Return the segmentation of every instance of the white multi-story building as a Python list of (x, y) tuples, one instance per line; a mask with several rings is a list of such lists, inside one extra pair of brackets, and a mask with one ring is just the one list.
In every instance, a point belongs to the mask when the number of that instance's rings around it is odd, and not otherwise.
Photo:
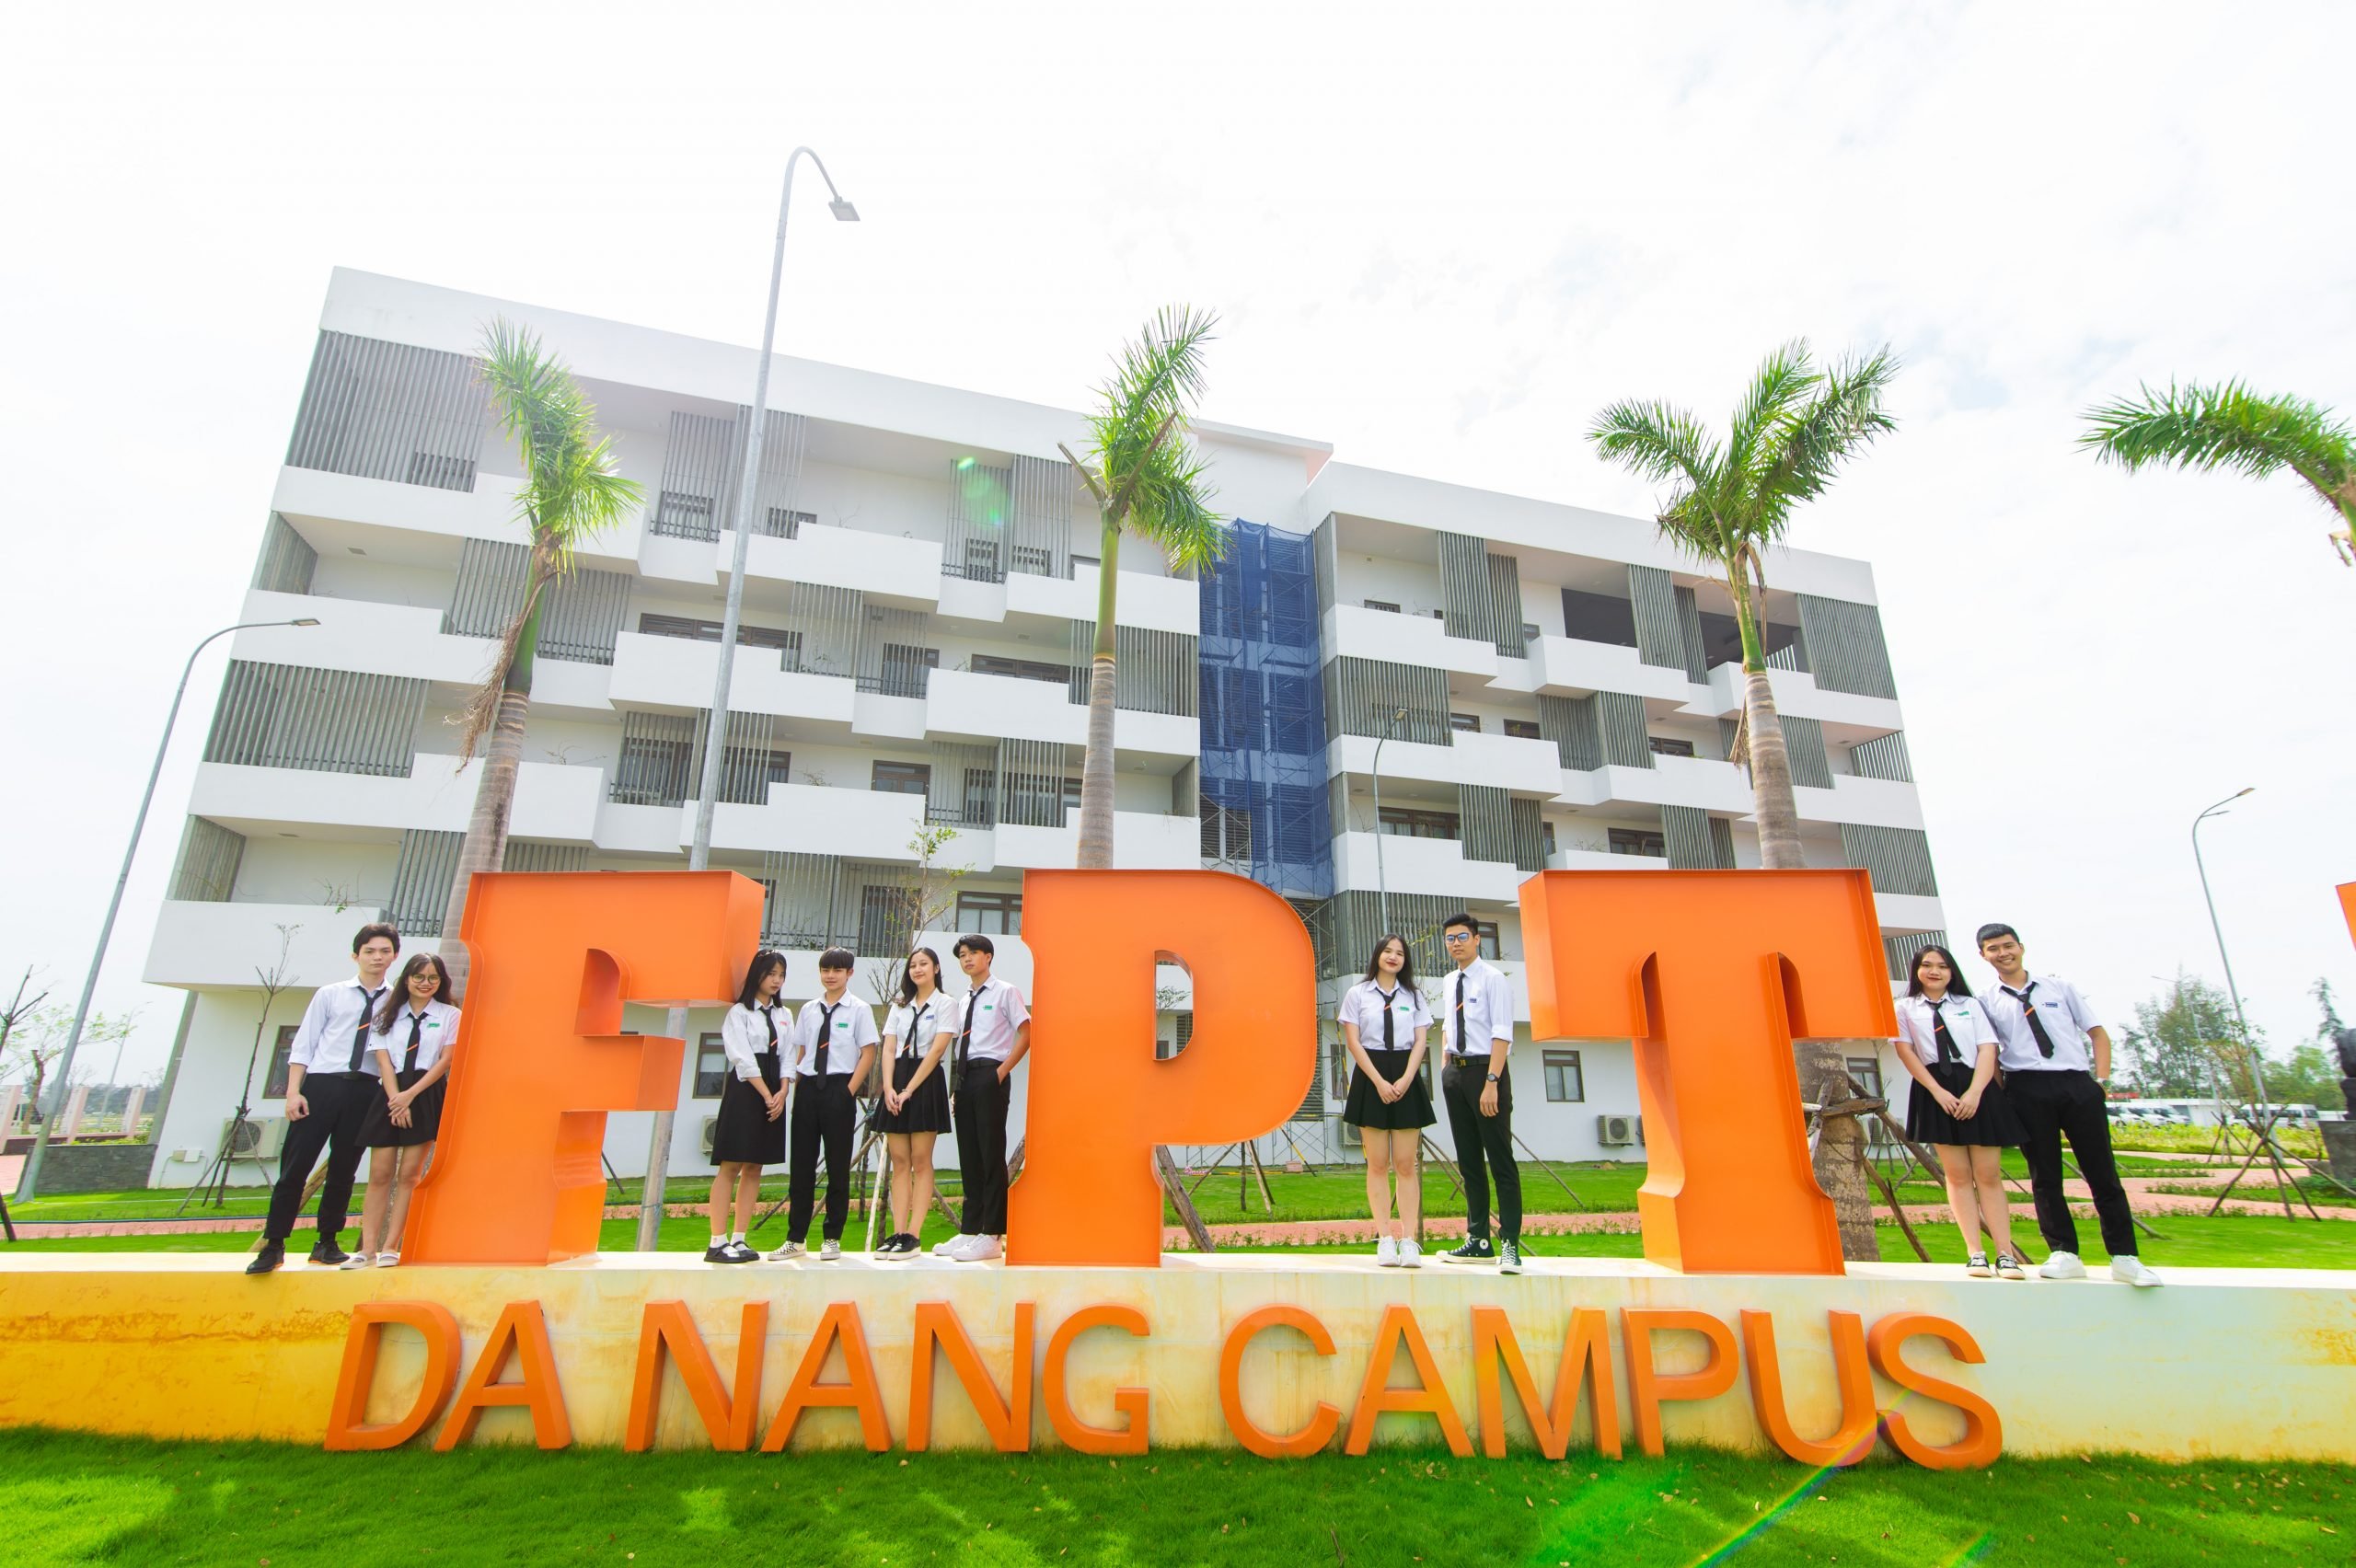
[[(1057, 450), (1082, 432), (1078, 412), (780, 358), (757, 490), (711, 862), (764, 882), (767, 939), (791, 954), (790, 996), (814, 991), (817, 948), (855, 946), (871, 992), (911, 938), (905, 913), (926, 828), (954, 830), (931, 856), (937, 949), (975, 929), (999, 940), (1001, 974), (1030, 983), (1020, 935), (1022, 871), (1074, 863), (1084, 684), (1099, 571), (1121, 571), (1116, 859), (1124, 868), (1219, 867), (1249, 873), (1295, 902), (1316, 936), (1326, 1014), (1390, 917), (1436, 979), (1438, 919), (1462, 906), (1484, 921), (1484, 948), (1522, 988), (1516, 1131), (1546, 1156), (1642, 1158), (1629, 1045), (1530, 1041), (1515, 890), (1536, 869), (1755, 864), (1746, 777), (1726, 755), (1741, 689), (1725, 591), (1659, 541), (1649, 523), (1340, 464), (1324, 444), (1204, 422), (1195, 429), (1233, 527), (1226, 560), (1193, 582), (1134, 542), (1103, 563), (1093, 517)], [(285, 1045), (310, 987), (347, 976), (349, 936), (364, 920), (391, 919), (412, 945), (434, 940), (480, 763), (458, 764), (456, 720), (521, 591), (517, 456), (491, 425), (468, 358), (494, 317), (532, 328), (582, 380), (644, 509), (582, 550), (548, 611), (512, 827), (510, 869), (646, 869), (682, 863), (703, 751), (754, 351), (341, 270), (336, 273), (241, 618), (320, 622), (237, 634), (144, 975), (191, 993), (167, 1078), (155, 1181), (192, 1182), (215, 1153), (250, 1060), (266, 1150), (275, 1146)], [(1800, 551), (1768, 557), (1770, 643), (1811, 864), (1870, 867), (1893, 967), (1943, 926), (1867, 565)], [(693, 1020), (672, 1170), (708, 1170), (698, 1133), (718, 1103), (717, 1013)], [(1346, 1058), (1328, 1021), (1318, 1081), (1288, 1133), (1310, 1159), (1345, 1157)], [(608, 1159), (625, 1175), (643, 1166), (647, 1116), (611, 1117)], [(1164, 1032), (1172, 1050), (1185, 1040), (1184, 975), (1166, 970)], [(278, 968), (288, 988), (264, 1014), (256, 971)]]

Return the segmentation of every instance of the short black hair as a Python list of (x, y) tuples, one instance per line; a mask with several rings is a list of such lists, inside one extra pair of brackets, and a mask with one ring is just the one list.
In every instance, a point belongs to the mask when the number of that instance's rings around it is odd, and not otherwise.
[(833, 970), (850, 970), (856, 967), (856, 954), (849, 949), (839, 947), (830, 947), (819, 954), (817, 965), (821, 971)]
[(994, 957), (994, 945), (987, 936), (976, 933), (961, 936), (953, 948), (953, 954), (961, 956), (969, 951), (976, 952)]
[(1983, 948), (1990, 940), (2007, 936), (2013, 937), (2016, 941), (2020, 940), (2017, 931), (2009, 925), (1999, 923), (1990, 923), (1981, 926), (1976, 934), (1976, 944)]
[(1478, 935), (1479, 924), (1469, 912), (1459, 911), (1449, 916), (1442, 921), (1441, 928), (1443, 932), (1454, 927), (1461, 926)]
[(352, 939), (352, 950), (355, 956), (362, 947), (374, 939), (381, 938), (390, 940), (397, 955), (402, 946), (397, 928), (389, 923), (375, 922), (362, 926)]

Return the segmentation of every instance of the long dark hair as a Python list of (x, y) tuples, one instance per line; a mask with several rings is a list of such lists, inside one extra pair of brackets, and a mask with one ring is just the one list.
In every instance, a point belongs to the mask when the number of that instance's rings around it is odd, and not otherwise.
[(413, 955), (403, 966), (394, 985), (388, 988), (375, 1018), (374, 1029), (380, 1034), (389, 1033), (397, 1016), (410, 1005), (408, 984), (411, 976), (429, 966), (434, 972), (438, 982), (433, 999), (451, 1004), (451, 980), (446, 967), (435, 953), (422, 951)]
[(1416, 988), (1412, 947), (1402, 935), (1392, 933), (1380, 938), (1369, 954), (1364, 977), (1368, 981), (1379, 981), (1380, 977), (1380, 960), (1385, 949), (1392, 942), (1397, 942), (1402, 949), (1403, 963), (1398, 978), (1398, 984), (1412, 990)]
[(782, 952), (766, 949), (758, 951), (748, 966), (737, 1003), (748, 1010), (756, 1009), (760, 1003), (760, 986), (773, 965), (781, 977), (788, 972), (788, 963)]
[(907, 960), (904, 960), (902, 975), (897, 987), (897, 1005), (911, 1006), (917, 994), (917, 986), (908, 974), (908, 963), (918, 954), (926, 956), (932, 964), (934, 987), (938, 994), (942, 973), (941, 960), (935, 951), (928, 947), (919, 947), (912, 951)]
[(1930, 944), (1918, 951), (1910, 962), (1909, 982), (1907, 994), (1911, 997), (1923, 995), (1923, 989), (1919, 971), (1921, 960), (1924, 954), (1937, 954), (1949, 969), (1951, 976), (1946, 994), (1969, 997), (1972, 995), (1969, 983), (1951, 951), (1944, 946)]

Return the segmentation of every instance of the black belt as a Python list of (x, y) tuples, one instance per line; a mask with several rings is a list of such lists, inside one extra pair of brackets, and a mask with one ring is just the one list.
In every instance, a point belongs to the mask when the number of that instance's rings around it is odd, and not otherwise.
[(1449, 1051), (1444, 1053), (1445, 1062), (1461, 1066), (1469, 1063), (1490, 1063), (1499, 1060), (1496, 1054), (1475, 1055)]

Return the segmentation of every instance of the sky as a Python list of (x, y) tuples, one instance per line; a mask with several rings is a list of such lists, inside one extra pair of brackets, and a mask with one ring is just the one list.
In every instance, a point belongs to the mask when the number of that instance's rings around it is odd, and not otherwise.
[[(2356, 55), (2356, 11), (2334, 6), (7, 6), (0, 161), (0, 448), (17, 487), (1, 708), (14, 743), (0, 788), (0, 991), (29, 965), (61, 1001), (78, 991), (179, 664), (241, 605), (332, 267), (339, 264), (723, 340), (757, 341), (780, 171), (797, 143), (818, 150), (863, 219), (837, 226), (805, 190), (788, 264), (780, 352), (1069, 408), (1083, 400), (1114, 346), (1168, 301), (1218, 310), (1205, 417), (1331, 442), (1342, 460), (1643, 516), (1658, 497), (1592, 455), (1581, 432), (1608, 400), (1658, 396), (1720, 423), (1761, 356), (1795, 336), (1831, 352), (1888, 343), (1906, 362), (1892, 399), (1901, 427), (1794, 520), (1793, 544), (1873, 561), (1949, 928), (2003, 919), (2118, 1021), (2181, 967), (2222, 978), (2187, 836), (2197, 813), (2247, 785), (2257, 791), (2201, 835), (2249, 1016), (2279, 1048), (2312, 1033), (2318, 976), (2356, 1005), (2356, 957), (2331, 889), (2356, 877), (2350, 638), (2356, 577), (2327, 552), (2328, 516), (2294, 479), (2118, 473), (2074, 449), (2081, 409), (2148, 379), (2238, 377), (2356, 411), (2356, 209), (2346, 198), (2343, 62)], [(137, 980), (225, 654), (200, 660), (98, 994), (104, 1011), (139, 1010), (121, 1078), (161, 1070), (179, 996)]]

